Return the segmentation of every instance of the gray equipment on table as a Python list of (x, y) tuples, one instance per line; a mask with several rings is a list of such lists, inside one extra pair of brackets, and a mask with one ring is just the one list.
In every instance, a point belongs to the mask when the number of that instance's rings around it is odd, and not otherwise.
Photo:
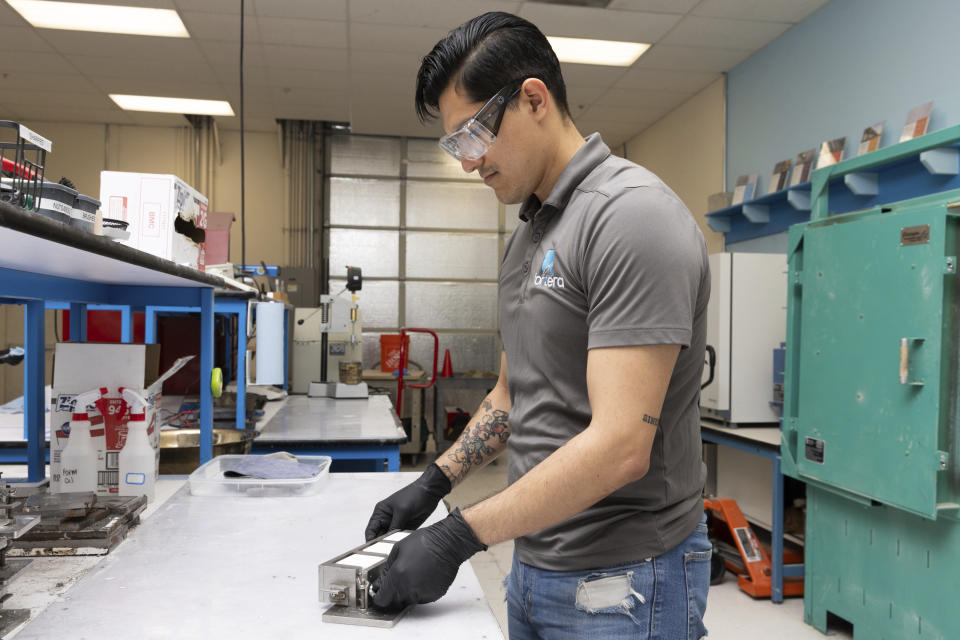
[[(292, 387), (293, 393), (308, 393), (333, 397), (367, 397), (366, 383), (342, 384), (349, 381), (340, 379), (340, 363), (358, 363), (362, 361), (362, 345), (361, 312), (355, 300), (331, 296), (321, 296), (319, 308), (296, 308), (293, 336), (293, 364)], [(317, 386), (311, 391), (312, 383), (332, 383)]]
[(382, 573), (392, 546), (410, 533), (406, 531), (394, 531), (353, 549), (319, 565), (319, 602), (333, 604), (323, 615), (323, 621), (345, 624), (390, 628), (408, 611), (410, 606), (393, 612), (373, 608), (371, 586)]
[[(30, 559), (8, 559), (7, 554), (12, 540), (16, 538), (37, 524), (41, 518), (34, 516), (14, 515), (14, 510), (21, 504), (14, 501), (16, 490), (0, 479), (0, 603), (8, 597), (9, 593), (8, 587), (11, 580), (31, 563)], [(0, 637), (6, 637), (7, 633), (29, 619), (30, 609), (0, 609)]]

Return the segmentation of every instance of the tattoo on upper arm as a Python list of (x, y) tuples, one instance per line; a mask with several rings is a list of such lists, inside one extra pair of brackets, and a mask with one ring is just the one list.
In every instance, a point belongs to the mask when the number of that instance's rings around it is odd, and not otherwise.
[(658, 427), (660, 423), (660, 418), (652, 416), (648, 414), (643, 414), (643, 421)]
[(448, 460), (460, 466), (459, 470), (455, 473), (450, 465), (444, 464), (440, 466), (455, 484), (465, 477), (473, 466), (482, 465), (488, 457), (500, 448), (491, 446), (495, 441), (500, 444), (505, 443), (509, 438), (510, 433), (508, 412), (495, 409), (489, 399), (485, 399), (481, 405), (479, 417), (473, 426), (464, 432), (455, 449), (447, 455)]

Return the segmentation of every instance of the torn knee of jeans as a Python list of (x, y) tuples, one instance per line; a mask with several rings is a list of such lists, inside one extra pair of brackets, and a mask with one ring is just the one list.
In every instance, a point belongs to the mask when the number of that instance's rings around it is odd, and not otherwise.
[(642, 594), (633, 589), (632, 584), (633, 571), (629, 571), (624, 573), (612, 575), (600, 574), (596, 576), (588, 576), (579, 581), (576, 596), (576, 607), (592, 614), (610, 612), (620, 612), (630, 615), (632, 610), (639, 604), (646, 604), (646, 599)]

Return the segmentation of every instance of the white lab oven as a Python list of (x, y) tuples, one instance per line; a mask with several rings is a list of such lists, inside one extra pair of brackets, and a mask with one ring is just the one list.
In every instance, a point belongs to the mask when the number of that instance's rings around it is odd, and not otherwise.
[(719, 253), (709, 256), (711, 275), (711, 295), (708, 307), (707, 356), (702, 380), (705, 384), (710, 377), (711, 350), (715, 357), (712, 380), (701, 392), (701, 415), (734, 423), (776, 422), (779, 418), (771, 404), (773, 397), (773, 351), (785, 340), (787, 264), (785, 254)]

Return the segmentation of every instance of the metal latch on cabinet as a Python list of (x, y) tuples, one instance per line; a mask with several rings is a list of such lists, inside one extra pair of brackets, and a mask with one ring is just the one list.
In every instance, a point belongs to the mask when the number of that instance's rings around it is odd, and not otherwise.
[(373, 591), (371, 587), (383, 572), (387, 558), (394, 545), (408, 535), (409, 531), (394, 531), (353, 549), (319, 565), (319, 602), (333, 605), (321, 616), (325, 622), (390, 628), (408, 611), (409, 607), (396, 611), (385, 611), (372, 606)]

